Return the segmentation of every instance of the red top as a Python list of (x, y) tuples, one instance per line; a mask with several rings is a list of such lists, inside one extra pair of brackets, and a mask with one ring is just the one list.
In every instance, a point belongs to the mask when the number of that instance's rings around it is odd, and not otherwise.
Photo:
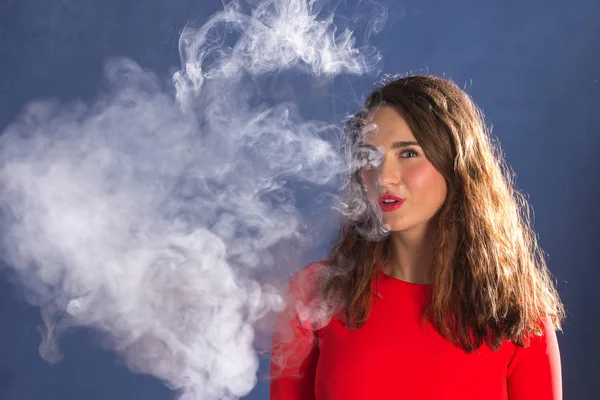
[(521, 348), (506, 340), (496, 353), (483, 344), (477, 351), (469, 354), (439, 334), (430, 323), (421, 324), (421, 316), (433, 285), (412, 284), (389, 276), (379, 271), (373, 280), (381, 297), (372, 302), (370, 315), (364, 326), (356, 331), (348, 331), (339, 319), (335, 318), (326, 326), (316, 330), (308, 323), (300, 319), (295, 306), (308, 301), (310, 289), (310, 283), (318, 264), (309, 265), (294, 275), (288, 284), (289, 306), (277, 316), (272, 345), (270, 400), (367, 400), (371, 399), (518, 400), (562, 400), (561, 365), (556, 333), (550, 319), (546, 320), (544, 336), (532, 336), (529, 347)]

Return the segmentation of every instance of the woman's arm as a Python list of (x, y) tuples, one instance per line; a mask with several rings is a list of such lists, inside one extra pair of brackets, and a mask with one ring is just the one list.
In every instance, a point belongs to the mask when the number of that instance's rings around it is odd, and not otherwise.
[(556, 333), (552, 320), (548, 317), (544, 324), (544, 331), (542, 336), (532, 336), (529, 347), (517, 347), (515, 354), (509, 365), (508, 374), (508, 391), (510, 400), (562, 400), (562, 382), (560, 353)]
[(296, 311), (297, 303), (307, 304), (309, 299), (316, 270), (311, 263), (294, 275), (289, 281), (285, 292), (286, 308), (277, 315), (272, 341), (272, 347), (270, 365), (270, 400), (315, 400), (314, 392), (315, 372), (319, 353), (315, 335), (310, 323), (300, 320)]

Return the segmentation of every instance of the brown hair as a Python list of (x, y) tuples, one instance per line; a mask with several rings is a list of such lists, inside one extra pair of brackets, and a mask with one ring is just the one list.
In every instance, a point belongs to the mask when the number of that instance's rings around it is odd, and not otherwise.
[[(363, 109), (349, 119), (345, 126), (342, 147), (350, 162), (355, 158), (360, 139), (359, 131), (364, 125), (368, 112), (383, 104), (394, 106), (406, 119), (413, 133), (429, 160), (444, 177), (448, 186), (446, 201), (436, 215), (439, 228), (433, 265), (433, 293), (423, 318), (431, 320), (442, 335), (470, 353), (485, 341), (491, 349), (498, 350), (503, 340), (507, 339), (520, 346), (527, 346), (527, 333), (542, 334), (540, 322), (550, 316), (556, 329), (560, 330), (565, 311), (551, 277), (531, 224), (529, 204), (525, 198), (514, 186), (514, 174), (506, 163), (499, 146), (492, 140), (481, 111), (467, 94), (450, 80), (431, 76), (409, 76), (400, 78), (392, 77), (368, 97)], [(326, 280), (321, 292), (327, 304), (338, 304), (347, 326), (352, 329), (360, 328), (367, 319), (371, 304), (371, 280), (378, 267), (378, 262), (386, 262), (390, 253), (389, 237), (383, 240), (373, 240), (375, 217), (366, 200), (359, 170), (350, 169), (343, 191), (346, 199), (340, 230), (329, 247), (327, 258), (331, 268), (338, 271)]]

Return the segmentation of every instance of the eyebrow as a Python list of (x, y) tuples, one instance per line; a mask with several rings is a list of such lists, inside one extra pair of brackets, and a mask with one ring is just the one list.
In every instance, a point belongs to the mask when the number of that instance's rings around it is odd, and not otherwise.
[(405, 147), (412, 145), (415, 145), (419, 146), (419, 143), (418, 143), (414, 141), (398, 141), (392, 143), (391, 148), (394, 149)]
[[(395, 141), (397, 142), (393, 142), (391, 146), (392, 149), (396, 149), (405, 147), (413, 145), (420, 146), (418, 142), (412, 141)], [(370, 145), (372, 144), (365, 143), (364, 146), (372, 147), (376, 147), (372, 145)]]

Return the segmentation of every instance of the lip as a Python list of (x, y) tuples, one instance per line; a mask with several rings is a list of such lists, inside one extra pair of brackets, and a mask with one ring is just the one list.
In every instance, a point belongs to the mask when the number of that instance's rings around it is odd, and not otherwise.
[[(381, 196), (378, 200), (380, 207), (381, 208), (383, 212), (391, 212), (396, 210), (401, 207), (404, 202), (404, 199), (400, 197), (394, 195), (388, 194), (386, 194)], [(388, 204), (383, 203), (384, 200), (395, 200), (398, 202), (394, 203)]]

